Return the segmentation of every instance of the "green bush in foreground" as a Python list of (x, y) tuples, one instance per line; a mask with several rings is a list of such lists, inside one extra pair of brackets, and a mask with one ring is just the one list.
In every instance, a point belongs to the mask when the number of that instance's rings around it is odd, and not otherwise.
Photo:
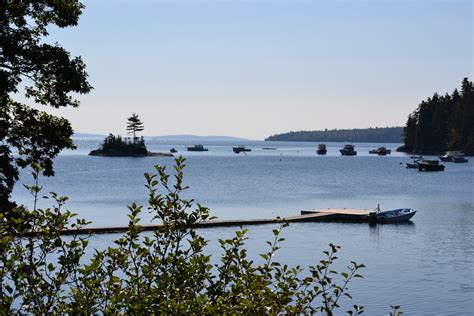
[[(142, 314), (146, 313), (171, 314), (333, 314), (344, 296), (349, 298), (348, 285), (352, 279), (362, 277), (358, 272), (364, 265), (351, 262), (346, 272), (337, 272), (332, 269), (339, 247), (331, 244), (324, 259), (303, 274), (301, 266), (289, 267), (272, 260), (283, 239), (280, 235), (287, 223), (281, 222), (278, 229), (273, 230), (274, 239), (268, 242), (268, 252), (261, 254), (262, 263), (258, 264), (249, 260), (245, 248), (246, 230), (238, 230), (232, 239), (219, 240), (222, 250), (219, 263), (211, 265), (211, 257), (205, 253), (204, 248), (208, 242), (196, 232), (195, 226), (201, 222), (211, 219), (208, 209), (198, 204), (192, 209), (193, 202), (182, 199), (180, 195), (186, 188), (183, 183), (184, 158), (176, 158), (175, 181), (170, 184), (170, 177), (160, 165), (155, 167), (158, 175), (145, 173), (146, 185), (149, 191), (149, 210), (156, 220), (163, 223), (160, 229), (151, 234), (141, 235), (139, 216), (143, 207), (134, 204), (130, 206), (128, 231), (104, 251), (93, 250), (92, 258), (85, 263), (84, 255), (88, 244), (87, 238), (78, 236), (60, 237), (60, 231), (65, 228), (80, 228), (89, 224), (84, 220), (73, 220), (75, 215), (63, 209), (67, 198), (51, 194), (56, 206), (46, 209), (36, 208), (41, 188), (38, 181), (39, 167), (35, 166), (33, 174), (35, 185), (27, 187), (33, 196), (35, 203), (32, 212), (23, 207), (16, 208), (14, 219), (0, 218), (0, 247), (1, 251), (0, 276), (0, 306), (2, 314), (11, 312), (41, 314), (75, 313), (86, 314)], [(347, 313), (357, 315), (363, 312), (363, 307), (354, 305), (354, 310)], [(394, 314), (398, 313), (398, 307), (392, 307)], [(158, 188), (164, 189), (165, 194), (159, 193)]]

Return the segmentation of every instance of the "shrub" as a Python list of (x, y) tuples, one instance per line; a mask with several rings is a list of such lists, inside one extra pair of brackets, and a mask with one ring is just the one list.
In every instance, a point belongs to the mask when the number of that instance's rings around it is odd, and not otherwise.
[[(184, 200), (180, 195), (187, 187), (183, 185), (184, 158), (176, 158), (174, 181), (170, 181), (170, 176), (162, 166), (155, 166), (157, 174), (145, 174), (146, 186), (149, 190), (148, 209), (153, 215), (153, 219), (162, 223), (159, 229), (150, 234), (142, 234), (139, 217), (143, 207), (135, 204), (130, 205), (128, 230), (110, 246), (101, 251), (94, 249), (90, 260), (85, 263), (84, 255), (88, 249), (88, 238), (76, 234), (71, 237), (63, 237), (61, 231), (66, 228), (73, 229), (86, 227), (88, 221), (75, 219), (75, 214), (63, 210), (67, 198), (51, 194), (56, 206), (42, 210), (36, 206), (41, 190), (38, 179), (41, 169), (35, 164), (33, 170), (34, 185), (26, 187), (33, 196), (35, 203), (31, 212), (24, 207), (16, 207), (13, 219), (0, 218), (0, 245), (1, 249), (0, 284), (1, 289), (0, 304), (2, 312), (44, 314), (54, 313), (89, 314), (142, 314), (146, 313), (177, 314), (306, 314), (319, 313), (333, 315), (343, 297), (351, 298), (347, 288), (352, 279), (362, 277), (358, 272), (364, 265), (351, 262), (346, 272), (338, 272), (331, 269), (340, 246), (331, 244), (323, 259), (316, 265), (308, 268), (305, 274), (300, 266), (291, 267), (272, 260), (284, 240), (281, 236), (282, 229), (289, 224), (281, 220), (278, 228), (273, 230), (273, 240), (268, 242), (268, 251), (260, 255), (262, 262), (258, 264), (248, 259), (245, 244), (247, 229), (239, 229), (231, 239), (219, 240), (222, 252), (219, 262), (211, 265), (211, 257), (204, 251), (208, 241), (198, 234), (196, 227), (199, 223), (212, 219), (207, 208), (190, 200)], [(354, 310), (349, 312), (355, 315), (363, 312), (363, 307), (354, 305)]]

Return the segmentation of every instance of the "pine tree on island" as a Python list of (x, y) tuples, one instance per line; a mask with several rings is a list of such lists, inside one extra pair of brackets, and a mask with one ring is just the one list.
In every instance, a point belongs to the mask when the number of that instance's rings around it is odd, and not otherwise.
[(126, 128), (128, 135), (133, 135), (133, 143), (136, 143), (137, 139), (136, 133), (144, 130), (144, 126), (137, 114), (133, 113), (132, 112), (132, 116), (127, 119), (127, 128)]
[(129, 137), (123, 138), (119, 135), (110, 134), (107, 136), (99, 149), (91, 151), (88, 155), (95, 156), (130, 157), (161, 156), (173, 156), (167, 153), (152, 153), (147, 150), (143, 136), (139, 137), (136, 134), (144, 130), (144, 125), (137, 114), (133, 113), (127, 120), (126, 130), (128, 135), (133, 135), (133, 139), (131, 141)]

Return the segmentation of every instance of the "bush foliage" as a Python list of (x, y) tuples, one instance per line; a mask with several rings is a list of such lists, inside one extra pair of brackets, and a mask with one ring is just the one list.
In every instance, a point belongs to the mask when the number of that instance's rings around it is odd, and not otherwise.
[[(345, 272), (337, 272), (332, 269), (339, 247), (331, 244), (322, 261), (304, 271), (300, 266), (290, 267), (273, 260), (283, 241), (281, 231), (287, 225), (283, 220), (273, 232), (274, 239), (268, 242), (268, 251), (260, 255), (261, 263), (249, 260), (245, 246), (247, 229), (238, 230), (232, 238), (219, 240), (222, 252), (217, 264), (211, 264), (211, 256), (204, 251), (208, 241), (198, 234), (196, 226), (200, 223), (211, 219), (208, 208), (180, 196), (187, 187), (183, 184), (184, 158), (176, 158), (173, 182), (163, 166), (155, 166), (157, 174), (144, 174), (149, 193), (148, 208), (155, 220), (162, 223), (159, 229), (151, 234), (141, 234), (140, 217), (143, 207), (135, 204), (129, 206), (129, 222), (127, 231), (104, 250), (88, 250), (88, 236), (73, 235), (69, 237), (61, 236), (61, 230), (82, 228), (89, 224), (84, 220), (75, 218), (75, 214), (63, 209), (67, 198), (52, 194), (55, 206), (45, 209), (38, 208), (37, 204), (42, 188), (39, 184), (40, 167), (35, 164), (33, 173), (34, 185), (26, 186), (31, 193), (35, 202), (31, 212), (24, 207), (16, 207), (14, 219), (0, 218), (0, 258), (0, 309), (4, 312), (43, 314), (55, 313), (116, 314), (126, 313), (136, 314), (149, 313), (172, 314), (321, 314), (331, 315), (338, 309), (343, 298), (351, 298), (348, 288), (351, 279), (363, 277), (358, 272), (364, 266), (352, 261)], [(364, 308), (355, 304), (351, 314), (361, 314)], [(84, 259), (87, 251), (89, 259)]]

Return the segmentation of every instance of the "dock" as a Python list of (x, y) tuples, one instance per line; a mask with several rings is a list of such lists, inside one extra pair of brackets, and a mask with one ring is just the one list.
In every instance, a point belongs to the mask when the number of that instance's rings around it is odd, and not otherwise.
[[(193, 227), (197, 228), (203, 228), (224, 227), (275, 224), (284, 221), (289, 223), (302, 222), (369, 222), (369, 210), (346, 209), (321, 209), (305, 210), (301, 211), (301, 215), (293, 216), (282, 218), (256, 219), (214, 220), (201, 222)], [(60, 232), (63, 235), (106, 234), (127, 232), (129, 226), (111, 226), (109, 227), (91, 227), (65, 229)], [(139, 225), (142, 231), (155, 231), (162, 227), (162, 224), (151, 224), (147, 225)], [(40, 232), (33, 232), (27, 235), (35, 235)]]
[(366, 210), (354, 209), (349, 209), (343, 208), (341, 209), (323, 209), (305, 210), (301, 211), (301, 215), (316, 214), (329, 216), (329, 220), (340, 222), (369, 222), (369, 215), (371, 211)]

